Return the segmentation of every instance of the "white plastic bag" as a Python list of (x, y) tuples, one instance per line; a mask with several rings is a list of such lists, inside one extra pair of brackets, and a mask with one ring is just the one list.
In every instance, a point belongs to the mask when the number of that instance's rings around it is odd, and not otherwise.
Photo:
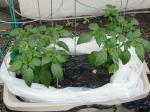
[[(141, 78), (141, 74), (143, 69), (143, 64), (139, 59), (136, 54), (134, 48), (130, 48), (129, 50), (131, 54), (131, 58), (129, 62), (125, 65), (122, 65), (121, 61), (120, 63), (119, 61), (119, 69), (111, 78), (111, 82), (101, 87), (95, 89), (79, 87), (69, 87), (62, 89), (57, 89), (53, 87), (46, 88), (46, 87), (40, 84), (33, 83), (31, 88), (27, 86), (23, 80), (14, 77), (15, 74), (7, 71), (8, 64), (10, 59), (9, 54), (5, 57), (5, 61), (6, 61), (7, 66), (6, 68), (4, 61), (2, 64), (0, 72), (0, 76), (7, 87), (11, 93), (18, 96), (23, 98), (27, 101), (34, 102), (40, 102), (59, 103), (63, 104), (70, 103), (91, 104), (97, 102), (105, 102), (117, 99), (120, 99), (128, 101), (138, 96), (145, 94), (144, 89), (143, 82)], [(74, 48), (76, 46), (76, 54), (87, 54), (93, 51), (97, 51), (100, 50), (94, 39), (90, 42), (84, 44), (78, 45), (75, 45), (75, 41), (73, 39), (69, 38), (64, 38), (66, 39), (60, 39), (65, 42), (66, 42), (69, 47), (71, 53), (75, 55)]]
[[(123, 11), (126, 10), (145, 9), (150, 7), (150, 1), (148, 0), (131, 0), (129, 1), (125, 0), (119, 1), (121, 0), (76, 0), (76, 13), (77, 17), (83, 18), (83, 15), (89, 15), (94, 16), (103, 15), (104, 13), (103, 9), (105, 8), (106, 4), (112, 4), (116, 6)], [(34, 0), (18, 0), (21, 14), (23, 17), (35, 19), (50, 19), (51, 15), (50, 11), (51, 9), (51, 2), (48, 0), (38, 0), (40, 1)], [(65, 17), (72, 17), (75, 15), (74, 12), (74, 0), (53, 0), (52, 6), (53, 14), (53, 18), (56, 19), (65, 19)], [(126, 5), (128, 1), (128, 5), (126, 7)], [(39, 11), (40, 9), (40, 13), (39, 15)], [(39, 1), (39, 6), (38, 4)], [(121, 3), (122, 1), (122, 5)]]

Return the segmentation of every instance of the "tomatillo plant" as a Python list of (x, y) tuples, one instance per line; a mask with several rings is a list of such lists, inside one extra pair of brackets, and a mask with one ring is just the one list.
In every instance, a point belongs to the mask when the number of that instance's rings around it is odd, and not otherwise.
[[(48, 87), (51, 83), (53, 78), (59, 80), (63, 80), (63, 70), (61, 66), (62, 63), (66, 62), (69, 56), (69, 49), (65, 42), (59, 41), (59, 37), (64, 36), (69, 36), (73, 34), (66, 30), (61, 26), (49, 27), (44, 26), (36, 27), (30, 25), (23, 28), (18, 28), (10, 32), (10, 35), (16, 37), (16, 41), (15, 42), (11, 48), (10, 53), (11, 51), (11, 57), (10, 66), (9, 70), (16, 73), (20, 74), (25, 81), (28, 86), (31, 86), (32, 83), (35, 82), (43, 84)], [(56, 45), (60, 47), (64, 49), (63, 50), (59, 50), (55, 48), (55, 44)], [(53, 43), (54, 47), (50, 47)]]
[(121, 60), (123, 64), (127, 64), (130, 59), (131, 55), (129, 51), (127, 50), (131, 47), (134, 47), (137, 55), (142, 62), (144, 59), (144, 48), (150, 50), (150, 42), (141, 38), (141, 31), (139, 27), (139, 22), (134, 18), (130, 18), (126, 19), (124, 16), (120, 15), (119, 11), (116, 8), (116, 6), (110, 5), (106, 5), (106, 9), (103, 10), (106, 12), (106, 16), (108, 19), (108, 23), (103, 26), (105, 27), (101, 27), (96, 23), (91, 23), (89, 26), (90, 31), (86, 33), (81, 34), (79, 39), (78, 40), (77, 44), (80, 44), (88, 42), (92, 39), (95, 38), (96, 41), (99, 46), (103, 48), (102, 50), (98, 51), (94, 51), (90, 54), (89, 55), (89, 61), (92, 65), (97, 66), (103, 66), (108, 69), (109, 73), (113, 73), (117, 71), (119, 67), (118, 65), (118, 61)]

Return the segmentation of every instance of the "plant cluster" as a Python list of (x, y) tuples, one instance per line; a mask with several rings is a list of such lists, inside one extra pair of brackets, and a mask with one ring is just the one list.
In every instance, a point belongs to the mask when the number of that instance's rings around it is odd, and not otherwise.
[[(68, 20), (65, 22), (65, 26), (68, 27), (78, 26), (79, 22), (78, 24), (77, 22), (75, 26), (75, 22), (72, 20)], [(89, 18), (88, 17), (84, 17), (82, 23), (86, 25), (87, 24), (91, 23)]]
[[(23, 28), (18, 28), (9, 33), (12, 36), (16, 36), (16, 40), (10, 51), (11, 51), (11, 61), (9, 70), (10, 70), (17, 73), (22, 75), (22, 77), (25, 81), (28, 86), (31, 86), (32, 82), (40, 83), (43, 84), (48, 87), (51, 83), (53, 78), (58, 80), (62, 80), (63, 78), (63, 70), (61, 66), (62, 63), (66, 62), (68, 57), (69, 57), (69, 49), (67, 45), (63, 42), (58, 40), (60, 36), (68, 36), (72, 35), (71, 33), (66, 30), (64, 30), (62, 26), (51, 27), (47, 28), (46, 26), (34, 27), (30, 25)], [(64, 49), (61, 50), (57, 50), (55, 46), (56, 45)], [(49, 46), (53, 44), (53, 48)]]
[[(66, 62), (69, 56), (69, 49), (65, 42), (59, 40), (59, 37), (72, 36), (72, 33), (65, 29), (61, 26), (57, 25), (53, 27), (48, 27), (44, 26), (36, 27), (30, 25), (23, 28), (18, 28), (10, 32), (10, 35), (16, 37), (16, 40), (14, 44), (11, 48), (11, 59), (10, 66), (9, 70), (18, 73), (16, 74), (21, 74), (27, 85), (30, 86), (34, 82), (43, 84), (48, 87), (52, 83), (52, 79), (59, 80), (63, 80), (63, 70), (61, 66), (62, 63)], [(108, 69), (109, 73), (115, 73), (118, 69), (118, 63), (120, 59), (124, 65), (130, 60), (131, 55), (129, 51), (129, 47), (134, 47), (138, 57), (142, 62), (144, 59), (144, 48), (150, 50), (150, 42), (141, 38), (141, 31), (139, 27), (139, 22), (134, 18), (129, 18), (127, 19), (119, 13), (115, 6), (107, 5), (105, 11), (108, 19), (108, 23), (101, 27), (96, 23), (89, 23), (89, 28), (90, 32), (82, 33), (79, 38), (77, 44), (85, 43), (90, 41), (94, 38), (99, 46), (103, 48), (98, 51), (94, 51), (88, 56), (90, 65), (91, 64), (94, 66), (101, 66)], [(67, 21), (67, 27), (73, 24), (69, 21)], [(56, 45), (62, 48), (62, 50), (56, 49)], [(90, 22), (86, 17), (85, 24)]]
[(110, 5), (106, 5), (106, 9), (104, 9), (104, 10), (106, 14), (105, 16), (108, 18), (108, 23), (103, 26), (105, 27), (100, 27), (97, 23), (93, 23), (89, 24), (89, 27), (90, 31), (85, 33), (81, 34), (79, 39), (77, 43), (80, 44), (85, 43), (91, 41), (91, 39), (95, 38), (96, 42), (99, 46), (103, 48), (102, 50), (98, 51), (93, 51), (89, 56), (89, 61), (92, 65), (97, 66), (103, 66), (108, 69), (109, 73), (113, 73), (117, 71), (119, 67), (118, 66), (118, 61), (121, 60), (123, 64), (127, 64), (130, 59), (131, 55), (129, 51), (127, 50), (131, 47), (134, 47), (137, 55), (142, 62), (144, 59), (144, 48), (149, 49), (150, 51), (150, 42), (141, 38), (142, 33), (139, 27), (139, 22), (134, 18), (130, 18), (126, 19), (125, 17), (120, 14), (116, 7), (117, 6)]
[(90, 19), (88, 17), (84, 17), (83, 20), (83, 24), (89, 24), (90, 23)]
[(69, 27), (70, 25), (70, 27), (74, 26), (74, 22), (71, 20), (67, 20), (65, 24), (65, 26)]

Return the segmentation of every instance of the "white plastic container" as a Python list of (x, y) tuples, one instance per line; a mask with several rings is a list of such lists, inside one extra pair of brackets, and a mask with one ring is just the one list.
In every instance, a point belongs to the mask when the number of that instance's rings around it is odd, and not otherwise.
[[(22, 15), (28, 18), (36, 18), (49, 19), (51, 14), (51, 0), (19, 0), (20, 10)], [(103, 13), (103, 9), (104, 9), (106, 4), (111, 4), (116, 5), (119, 9), (121, 6), (121, 0), (76, 0), (76, 15), (79, 16), (95, 16), (102, 15)], [(56, 19), (62, 19), (66, 17), (70, 17), (75, 15), (75, 0), (52, 0), (52, 6), (53, 18)], [(127, 7), (127, 10), (141, 9), (146, 8), (150, 8), (150, 0), (129, 0)], [(122, 0), (122, 6), (121, 10), (124, 10), (126, 6), (127, 0)], [(39, 7), (38, 5), (38, 1), (39, 1)]]
[[(9, 92), (7, 88), (5, 86), (4, 88), (4, 94), (3, 99), (5, 104), (9, 109), (19, 111), (36, 111), (34, 112), (42, 111), (40, 112), (47, 111), (63, 111), (68, 110), (74, 107), (82, 105), (79, 103), (73, 103), (63, 104), (47, 103), (36, 103), (24, 102), (17, 99), (16, 96)], [(129, 100), (128, 101), (124, 100), (117, 99), (108, 101), (109, 102), (95, 102), (95, 104), (113, 105), (115, 104), (118, 105), (122, 103), (123, 103), (144, 98), (149, 94), (150, 86), (148, 78), (146, 73), (150, 72), (149, 71), (148, 67), (147, 66), (145, 62), (144, 67), (144, 68), (141, 75), (141, 78), (143, 82), (144, 86), (144, 94), (142, 95)]]
[[(97, 104), (101, 104), (110, 105), (119, 104), (139, 99), (146, 97), (149, 93), (150, 89), (150, 85), (146, 74), (150, 71), (149, 70), (145, 62), (143, 63), (140, 61), (135, 52), (135, 48), (130, 48), (129, 50), (131, 54), (131, 56), (130, 60), (126, 65), (122, 65), (120, 61), (119, 64), (119, 70), (115, 73), (112, 76), (110, 82), (101, 87), (93, 89), (88, 88), (76, 87), (78, 88), (72, 87), (70, 87), (61, 89), (57, 89), (53, 87), (51, 87), (47, 88), (40, 84), (34, 83), (33, 83), (31, 87), (29, 87), (25, 84), (24, 80), (16, 78), (14, 73), (8, 71), (10, 57), (8, 52), (6, 56), (0, 70), (0, 76), (2, 79), (4, 83), (7, 88), (5, 88), (4, 97), (4, 101), (8, 108), (13, 109), (11, 110), (32, 111), (54, 111), (67, 110), (77, 106), (84, 105)], [(81, 45), (77, 45), (76, 49), (76, 53), (79, 54), (88, 54), (93, 51), (97, 51), (101, 49), (97, 45), (95, 40), (90, 40), (92, 41)], [(74, 47), (76, 46), (71, 46), (76, 43), (76, 41), (70, 38), (62, 38), (62, 41), (66, 42), (69, 48), (71, 54), (74, 54)], [(25, 102), (19, 101), (15, 96), (15, 95), (25, 99)]]

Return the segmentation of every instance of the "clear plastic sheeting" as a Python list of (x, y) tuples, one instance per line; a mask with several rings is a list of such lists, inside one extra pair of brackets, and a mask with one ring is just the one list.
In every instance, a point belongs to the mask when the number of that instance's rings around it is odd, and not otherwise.
[[(40, 84), (33, 83), (31, 87), (32, 88), (28, 87), (22, 79), (15, 78), (15, 73), (9, 72), (7, 69), (9, 66), (10, 57), (9, 54), (6, 55), (5, 60), (2, 64), (0, 72), (0, 76), (4, 83), (11, 93), (24, 99), (27, 101), (34, 102), (46, 102), (56, 104), (65, 104), (70, 103), (68, 104), (78, 103), (81, 105), (97, 103), (97, 102), (100, 104), (104, 102), (108, 102), (108, 103), (113, 100), (121, 100), (130, 101), (136, 97), (142, 96), (146, 96), (150, 90), (150, 87), (146, 92), (145, 89), (144, 82), (141, 77), (141, 73), (142, 74), (146, 75), (146, 71), (148, 71), (149, 70), (144, 70), (144, 64), (140, 61), (135, 52), (134, 48), (130, 48), (129, 50), (131, 54), (131, 58), (129, 62), (125, 65), (122, 65), (121, 60), (119, 63), (119, 70), (113, 75), (112, 75), (110, 83), (107, 84), (101, 87), (95, 89), (79, 87), (69, 87), (62, 89), (57, 89), (53, 87), (48, 88)], [(60, 39), (65, 42), (66, 42), (69, 47), (71, 53), (73, 54), (87, 54), (91, 52), (96, 50), (96, 51), (100, 50), (95, 41), (96, 40), (93, 40), (87, 43), (79, 45), (75, 45), (75, 43), (74, 39), (68, 38), (66, 39)], [(76, 48), (76, 53), (74, 52), (75, 46)], [(6, 66), (5, 64), (6, 61)]]

